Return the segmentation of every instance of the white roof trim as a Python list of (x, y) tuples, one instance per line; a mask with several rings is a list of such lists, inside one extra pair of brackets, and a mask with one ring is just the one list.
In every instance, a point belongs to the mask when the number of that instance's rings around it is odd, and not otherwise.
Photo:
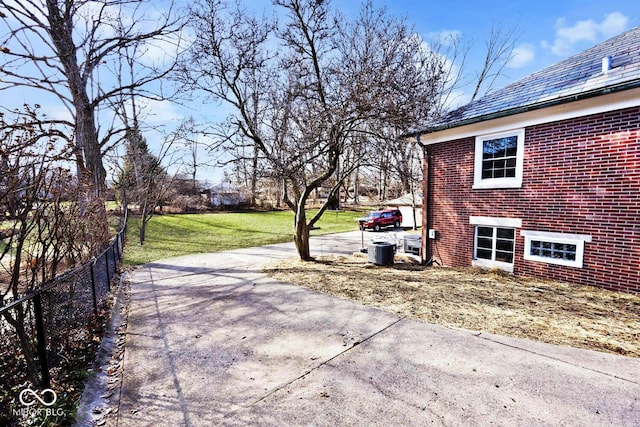
[(482, 134), (506, 131), (515, 128), (524, 128), (535, 125), (559, 121), (627, 108), (640, 106), (640, 87), (629, 90), (595, 97), (573, 102), (565, 103), (549, 107), (509, 116), (483, 121), (449, 129), (428, 133), (421, 134), (419, 140), (422, 145), (429, 145), (463, 138), (472, 137)]

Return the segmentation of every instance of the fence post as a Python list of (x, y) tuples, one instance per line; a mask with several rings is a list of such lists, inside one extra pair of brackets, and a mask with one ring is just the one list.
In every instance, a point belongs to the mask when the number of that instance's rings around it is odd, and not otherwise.
[(42, 388), (50, 388), (50, 380), (47, 357), (45, 335), (40, 292), (37, 292), (34, 297), (34, 311), (36, 324), (37, 338), (37, 344), (40, 363), (42, 382)]
[(94, 313), (96, 317), (98, 316), (97, 299), (96, 295), (96, 291), (95, 276), (94, 269), (95, 259), (90, 265), (91, 282), (92, 286), (92, 295), (93, 299)]
[(119, 239), (117, 238), (116, 237), (113, 248), (114, 256), (114, 263), (115, 265), (114, 270), (114, 274), (115, 276), (115, 271), (119, 262), (120, 258), (119, 243)]
[(106, 265), (107, 284), (108, 291), (110, 291), (110, 284), (111, 280), (109, 270), (109, 266), (108, 253), (109, 249), (107, 249), (104, 253)]

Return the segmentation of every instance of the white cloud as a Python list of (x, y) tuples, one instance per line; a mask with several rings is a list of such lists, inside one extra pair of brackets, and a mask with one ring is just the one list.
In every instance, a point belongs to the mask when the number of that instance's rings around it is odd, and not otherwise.
[(432, 41), (434, 43), (439, 44), (443, 46), (450, 46), (454, 44), (461, 39), (462, 32), (458, 30), (443, 30), (439, 32), (432, 32), (426, 35), (427, 39)]
[(81, 4), (75, 15), (74, 30), (77, 34), (77, 40), (83, 40), (91, 36), (90, 33), (95, 30), (96, 32), (92, 37), (99, 38), (109, 38), (116, 37), (117, 33), (116, 29), (118, 20), (121, 20), (124, 26), (130, 26), (134, 24), (133, 19), (123, 10), (115, 4), (103, 4), (99, 2), (87, 2)]
[(551, 50), (555, 55), (562, 56), (570, 54), (576, 50), (575, 45), (581, 42), (586, 42), (595, 43), (618, 34), (626, 30), (630, 19), (618, 11), (606, 15), (602, 21), (598, 22), (592, 19), (579, 21), (572, 26), (568, 26), (564, 17), (556, 21), (556, 37), (552, 44), (543, 40), (542, 46)]
[(535, 57), (535, 46), (527, 43), (528, 44), (523, 44), (514, 48), (512, 55), (509, 61), (506, 65), (509, 68), (515, 69), (519, 69), (524, 67), (530, 64), (534, 61)]
[[(73, 124), (74, 120), (72, 113), (62, 105), (59, 101), (57, 103), (55, 98), (53, 98), (46, 103), (41, 104), (40, 112), (44, 114), (48, 119), (53, 120), (67, 121)], [(41, 95), (39, 99), (42, 99), (42, 95)]]
[(144, 123), (148, 125), (170, 125), (171, 123), (175, 123), (179, 121), (183, 118), (182, 114), (176, 110), (175, 104), (166, 100), (161, 101), (145, 99), (139, 101), (140, 106)]
[[(140, 45), (140, 61), (144, 64), (151, 67), (162, 67), (167, 65), (174, 61), (180, 52), (184, 51), (194, 40), (193, 35), (186, 29), (176, 29), (176, 32), (170, 32), (161, 36), (148, 40)], [(137, 29), (143, 32), (151, 33), (156, 31), (166, 24), (170, 19), (175, 18), (175, 12), (170, 12), (162, 7), (156, 8), (156, 3), (150, 2), (149, 6), (139, 18)], [(138, 16), (141, 11), (137, 11)]]
[[(168, 12), (152, 2), (143, 8), (138, 2), (122, 5), (118, 4), (104, 5), (99, 2), (86, 2), (78, 9), (76, 31), (81, 31), (86, 24), (98, 20), (102, 23), (98, 27), (97, 37), (102, 38), (118, 37), (117, 28), (129, 31), (133, 34), (140, 33), (153, 33), (166, 23)], [(174, 61), (179, 52), (191, 43), (193, 39), (186, 31), (181, 30), (141, 42), (136, 47), (137, 59), (146, 66), (153, 67), (161, 67)]]
[[(445, 86), (451, 86), (456, 84), (457, 77), (460, 73), (459, 67), (455, 62), (456, 58), (451, 56), (455, 54), (455, 46), (449, 45), (454, 43), (453, 39), (449, 37), (445, 40), (436, 40), (433, 45), (426, 41), (416, 34), (415, 36), (421, 39), (420, 47), (427, 54), (433, 54), (441, 62), (445, 71), (447, 79)], [(459, 36), (459, 33), (454, 36)], [(454, 33), (447, 33), (450, 35)]]
[(163, 37), (152, 40), (144, 44), (142, 48), (143, 52), (144, 52), (141, 58), (142, 63), (149, 66), (162, 66), (170, 63), (175, 60), (178, 54), (185, 49), (188, 45), (192, 43), (193, 39), (188, 33), (184, 31), (170, 34)]
[(471, 93), (461, 89), (451, 91), (445, 101), (444, 108), (445, 110), (450, 111), (460, 107), (469, 103), (471, 99), (472, 94)]
[(612, 37), (626, 30), (629, 23), (629, 18), (621, 13), (617, 12), (612, 13), (607, 15), (604, 21), (600, 25), (600, 31), (604, 37)]

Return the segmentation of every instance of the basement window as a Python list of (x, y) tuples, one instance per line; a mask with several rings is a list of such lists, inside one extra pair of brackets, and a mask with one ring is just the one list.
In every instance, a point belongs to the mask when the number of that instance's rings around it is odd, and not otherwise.
[(521, 236), (525, 237), (525, 244), (524, 259), (526, 260), (579, 268), (583, 268), (584, 246), (585, 242), (591, 242), (591, 236), (587, 235), (521, 230)]
[(498, 268), (512, 273), (514, 269), (516, 227), (521, 227), (521, 219), (503, 218), (479, 217), (470, 217), (470, 223), (475, 225), (474, 242), (474, 253), (472, 265), (484, 268)]
[(476, 137), (475, 148), (474, 175), (474, 189), (511, 188), (518, 188), (522, 186), (522, 176), (524, 152), (524, 129), (510, 131)]

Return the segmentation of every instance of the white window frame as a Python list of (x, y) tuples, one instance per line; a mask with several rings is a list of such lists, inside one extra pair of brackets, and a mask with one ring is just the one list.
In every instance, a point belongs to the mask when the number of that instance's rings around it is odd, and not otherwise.
[[(557, 265), (579, 268), (583, 268), (584, 252), (585, 242), (592, 242), (592, 236), (590, 235), (547, 232), (528, 230), (521, 230), (520, 235), (525, 238), (524, 260), (540, 262)], [(575, 261), (531, 255), (531, 241), (538, 241), (563, 244), (570, 244), (576, 246), (576, 257)]]
[[(516, 238), (517, 234), (515, 228), (522, 228), (522, 220), (518, 218), (481, 217), (477, 216), (470, 216), (469, 223), (474, 226), (474, 245), (472, 265), (476, 267), (487, 268), (498, 268), (513, 274), (516, 255)], [(498, 261), (494, 259), (490, 260), (480, 258), (476, 258), (477, 244), (477, 227), (490, 227), (494, 228), (493, 240), (496, 241), (496, 228), (509, 228), (514, 229), (514, 245), (513, 262), (509, 263)], [(492, 253), (492, 258), (495, 258), (495, 241)]]
[[(475, 139), (474, 177), (473, 189), (517, 188), (522, 187), (523, 177), (524, 151), (524, 146), (525, 130), (522, 128), (512, 130), (478, 136)], [(494, 139), (505, 138), (503, 137), (516, 136), (517, 140), (516, 162), (515, 177), (495, 178), (482, 178), (483, 154), (483, 149), (484, 141)]]

